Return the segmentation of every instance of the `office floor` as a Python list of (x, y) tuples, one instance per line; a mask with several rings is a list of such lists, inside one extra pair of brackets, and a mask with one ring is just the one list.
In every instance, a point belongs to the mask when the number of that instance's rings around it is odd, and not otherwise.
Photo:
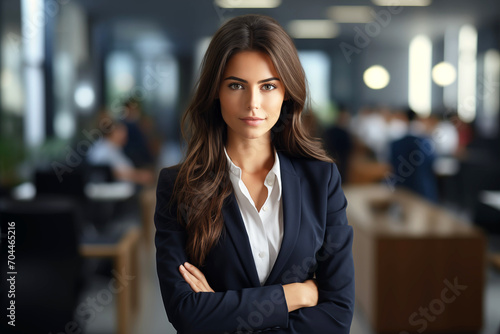
[[(140, 255), (141, 261), (140, 296), (141, 294), (139, 312), (135, 317), (134, 326), (131, 331), (131, 334), (175, 334), (176, 332), (167, 319), (159, 291), (157, 278), (155, 269), (154, 252), (153, 247), (147, 250), (143, 247)], [(500, 270), (489, 269), (487, 277), (487, 284), (485, 294), (485, 315), (484, 330), (479, 334), (500, 334)], [(103, 308), (100, 312), (96, 312), (95, 317), (89, 320), (84, 334), (114, 334), (115, 322), (115, 306), (113, 301)], [(356, 307), (351, 330), (351, 334), (372, 334), (370, 327), (362, 313), (363, 312)], [(108, 277), (99, 277), (93, 284), (83, 295), (83, 299), (91, 296), (95, 296), (100, 289), (105, 288), (109, 281)]]

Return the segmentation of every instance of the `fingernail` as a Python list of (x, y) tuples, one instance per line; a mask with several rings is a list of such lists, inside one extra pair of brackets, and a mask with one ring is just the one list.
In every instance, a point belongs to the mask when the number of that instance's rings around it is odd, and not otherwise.
[(184, 266), (181, 264), (180, 267), (182, 270), (185, 270)]
[(183, 264), (187, 267), (190, 267), (192, 265), (190, 263), (186, 262)]

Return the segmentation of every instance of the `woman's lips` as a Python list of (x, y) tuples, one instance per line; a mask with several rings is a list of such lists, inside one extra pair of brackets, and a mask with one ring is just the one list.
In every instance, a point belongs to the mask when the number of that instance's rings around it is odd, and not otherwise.
[(264, 121), (264, 119), (256, 118), (242, 118), (241, 120), (247, 124), (247, 125), (254, 126), (258, 125)]

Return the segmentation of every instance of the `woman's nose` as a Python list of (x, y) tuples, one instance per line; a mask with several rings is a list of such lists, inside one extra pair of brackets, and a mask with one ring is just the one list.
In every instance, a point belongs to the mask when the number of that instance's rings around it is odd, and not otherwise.
[(260, 92), (257, 90), (259, 89), (251, 89), (248, 94), (247, 107), (249, 110), (258, 109), (260, 108), (261, 103), (261, 99)]

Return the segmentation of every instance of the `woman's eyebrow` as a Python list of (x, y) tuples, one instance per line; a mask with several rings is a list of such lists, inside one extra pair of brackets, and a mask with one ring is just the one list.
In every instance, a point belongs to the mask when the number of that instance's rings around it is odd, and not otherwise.
[[(245, 80), (234, 76), (230, 76), (224, 79), (225, 80), (232, 80), (239, 81), (244, 83), (248, 83), (249, 82)], [(280, 79), (275, 77), (271, 77), (263, 80), (258, 81), (258, 83), (268, 82), (269, 81), (273, 81), (275, 80), (280, 81)]]

